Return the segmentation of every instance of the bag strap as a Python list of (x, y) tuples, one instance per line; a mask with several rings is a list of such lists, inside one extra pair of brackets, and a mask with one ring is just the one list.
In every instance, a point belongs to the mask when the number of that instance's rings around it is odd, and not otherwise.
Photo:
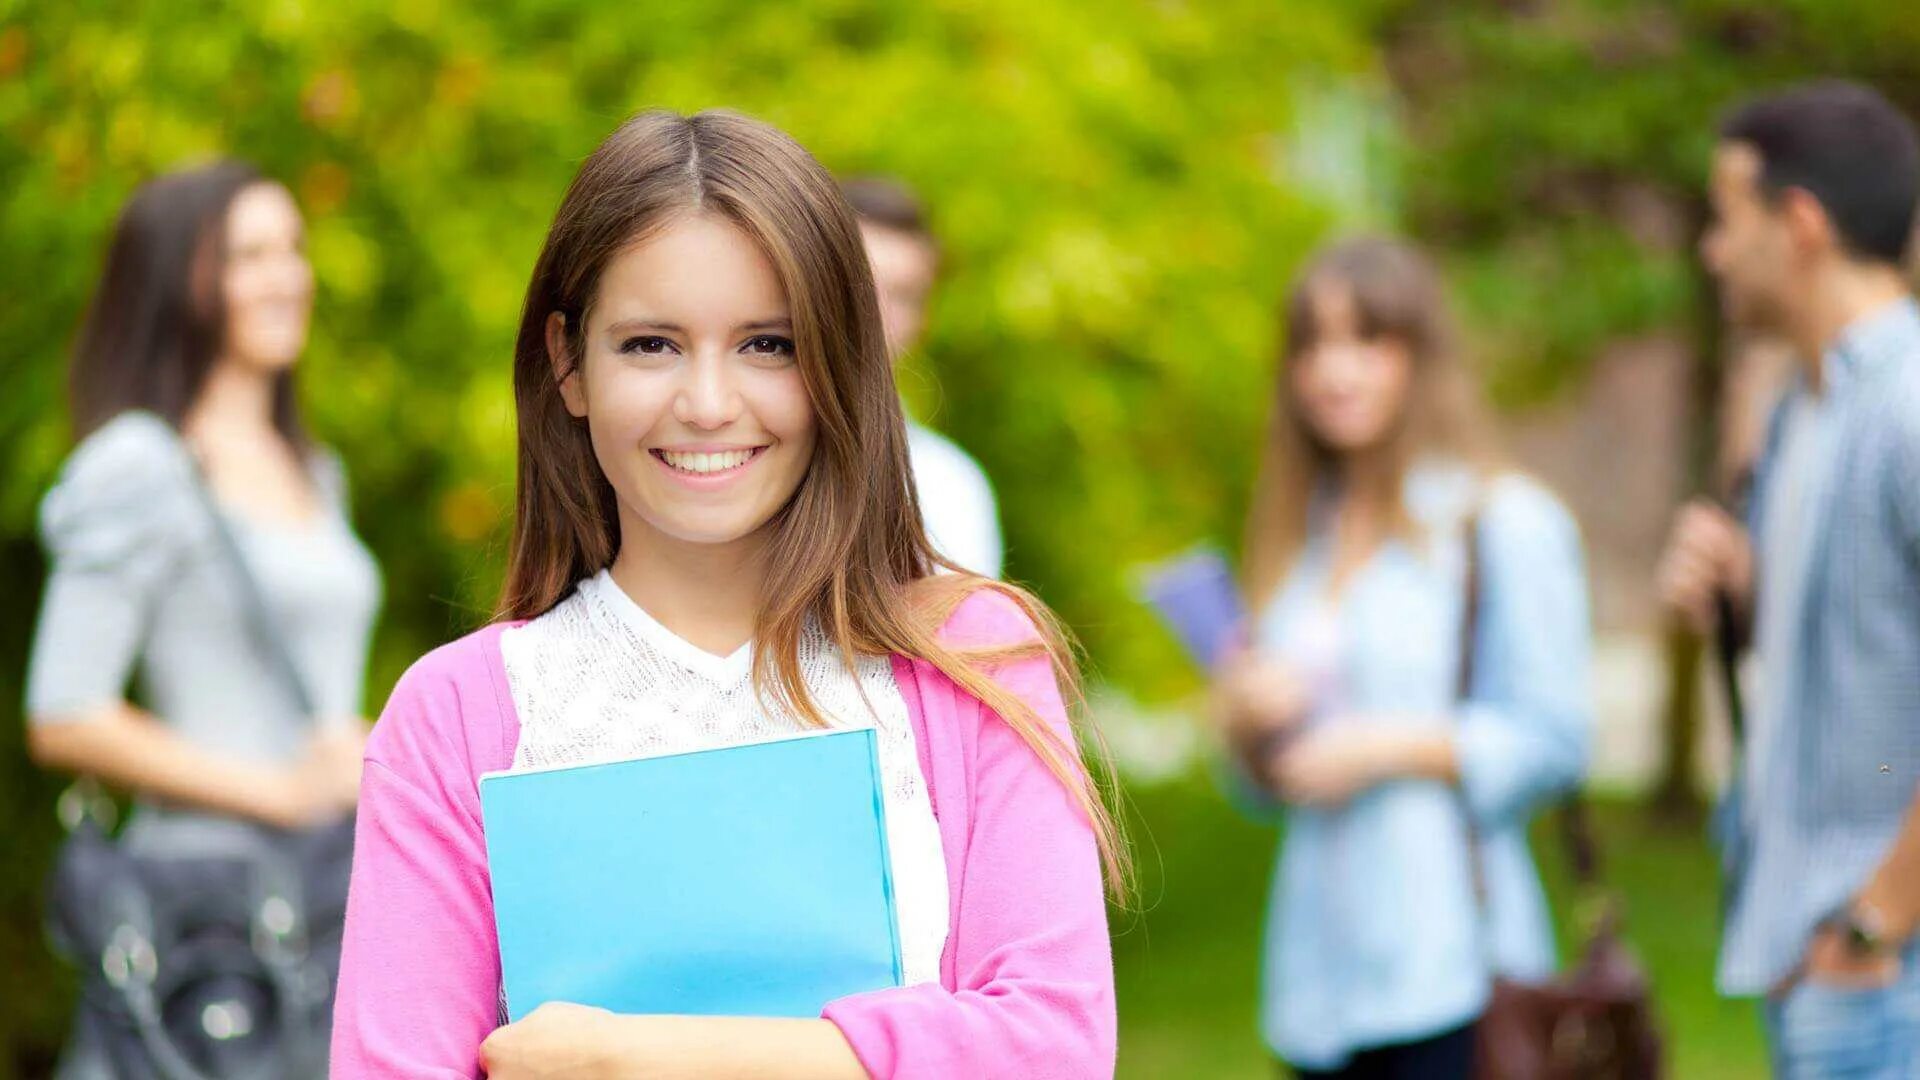
[(268, 665), (298, 708), (302, 717), (312, 723), (317, 721), (316, 699), (294, 660), (279, 623), (272, 616), (257, 578), (251, 570), (240, 545), (218, 504), (198, 455), (193, 455), (193, 485), (206, 517), (211, 526), (215, 544), (240, 594), (244, 616), (255, 640), (265, 652)]
[[(1462, 705), (1472, 700), (1476, 683), (1478, 643), (1484, 594), (1483, 548), (1481, 514), (1477, 504), (1465, 519), (1463, 591), (1457, 672), (1456, 699)], [(1584, 797), (1577, 787), (1557, 804), (1556, 816), (1574, 883), (1584, 890), (1600, 884), (1601, 858), (1598, 842), (1592, 831)], [(1462, 810), (1466, 825), (1476, 898), (1484, 910), (1489, 902), (1482, 847), (1483, 838), (1463, 797)]]
[[(1715, 664), (1725, 698), (1735, 762), (1743, 759), (1746, 740), (1745, 709), (1738, 668), (1740, 656), (1750, 643), (1748, 639), (1749, 629), (1738, 620), (1733, 599), (1726, 588), (1715, 589), (1713, 638), (1715, 649)], [(1755, 500), (1756, 469), (1751, 464), (1731, 482), (1722, 509), (1739, 521), (1747, 522)], [(1778, 438), (1781, 421), (1778, 412), (1769, 427), (1769, 450)]]
[(1725, 590), (1717, 590), (1714, 597), (1715, 607), (1714, 647), (1716, 669), (1721, 681), (1730, 728), (1735, 761), (1742, 760), (1746, 741), (1746, 730), (1744, 700), (1738, 673), (1739, 656), (1742, 649), (1741, 633), (1731, 598)]
[[(310, 724), (318, 722), (316, 699), (292, 656), (281, 629), (269, 611), (264, 594), (216, 500), (199, 457), (190, 446), (183, 446), (190, 463), (193, 489), (210, 526), (214, 542), (239, 592), (243, 613), (252, 637), (265, 652), (267, 664), (302, 716)], [(110, 832), (117, 816), (115, 806), (96, 777), (83, 773), (60, 795), (56, 810), (66, 832), (71, 833), (82, 818), (91, 818)]]

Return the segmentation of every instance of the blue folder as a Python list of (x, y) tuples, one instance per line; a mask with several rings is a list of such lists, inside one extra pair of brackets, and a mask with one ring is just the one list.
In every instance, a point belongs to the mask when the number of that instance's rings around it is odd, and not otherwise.
[(549, 1000), (573, 1002), (624, 1013), (815, 1017), (828, 1001), (852, 993), (901, 985), (901, 967), (875, 733), (862, 729), (808, 734), (718, 749), (584, 766), (489, 773), (479, 782), (508, 1016), (515, 1021)]

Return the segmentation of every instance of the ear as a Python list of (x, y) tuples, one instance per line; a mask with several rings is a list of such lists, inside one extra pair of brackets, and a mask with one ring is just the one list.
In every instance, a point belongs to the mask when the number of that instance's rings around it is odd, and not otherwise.
[(563, 312), (555, 311), (548, 315), (545, 325), (545, 345), (556, 382), (569, 413), (576, 418), (584, 418), (587, 413), (587, 405), (581, 375), (581, 365), (571, 356), (567, 335), (567, 321)]
[(1802, 188), (1788, 187), (1781, 195), (1779, 213), (1796, 247), (1803, 252), (1844, 254), (1838, 235), (1825, 208), (1813, 194)]

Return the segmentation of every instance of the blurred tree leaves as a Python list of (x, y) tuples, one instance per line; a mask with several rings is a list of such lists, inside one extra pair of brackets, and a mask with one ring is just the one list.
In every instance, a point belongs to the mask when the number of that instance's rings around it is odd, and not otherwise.
[[(578, 163), (622, 118), (645, 106), (738, 108), (784, 126), (836, 171), (897, 173), (925, 194), (948, 257), (927, 346), (901, 372), (912, 408), (977, 454), (1000, 493), (1013, 575), (1034, 583), (1082, 633), (1105, 676), (1152, 695), (1186, 683), (1170, 646), (1126, 598), (1122, 568), (1207, 534), (1234, 534), (1269, 378), (1274, 296), (1328, 218), (1289, 188), (1284, 143), (1293, 73), (1365, 71), (1373, 53), (1349, 10), (1318, 3), (1037, 0), (899, 4), (838, 0), (799, 3), (499, 4), (175, 0), (164, 4), (0, 4), (0, 378), (0, 559), (0, 814), (23, 857), (0, 896), (0, 961), (31, 986), (52, 978), (32, 920), (49, 846), (52, 781), (35, 773), (18, 751), (20, 680), (42, 567), (32, 535), (35, 506), (68, 446), (61, 392), (65, 352), (88, 298), (117, 209), (138, 181), (214, 153), (246, 157), (287, 183), (306, 209), (319, 288), (312, 344), (299, 372), (314, 429), (343, 453), (352, 474), (355, 520), (385, 568), (388, 597), (369, 680), (372, 710), (403, 666), (434, 645), (485, 620), (498, 581), (514, 483), (509, 358), (523, 287), (552, 211)], [(0, 1041), (46, 1053), (67, 1003), (57, 981), (42, 998), (0, 1010)]]
[(1824, 75), (1867, 81), (1914, 112), (1920, 102), (1920, 6), (1865, 0), (1512, 0), (1458, 3), (1394, 0), (1376, 8), (1372, 26), (1403, 111), (1406, 228), (1444, 253), (1498, 399), (1512, 406), (1551, 397), (1579, 378), (1601, 343), (1655, 328), (1691, 335), (1708, 361), (1716, 347), (1714, 307), (1693, 267), (1693, 244), (1705, 214), (1704, 175), (1718, 120), (1730, 105), (1745, 95)]

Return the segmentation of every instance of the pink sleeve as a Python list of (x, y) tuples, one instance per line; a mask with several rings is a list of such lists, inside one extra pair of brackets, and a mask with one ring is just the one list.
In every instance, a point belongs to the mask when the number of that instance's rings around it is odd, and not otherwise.
[[(952, 940), (957, 991), (932, 983), (855, 995), (830, 1004), (823, 1015), (837, 1025), (871, 1077), (1112, 1077), (1115, 1066), (1117, 1032), (1112, 966), (1100, 864), (1093, 829), (1070, 795), (1020, 737), (995, 715), (980, 709), (970, 834), (963, 879), (950, 884), (961, 895)], [(1034, 707), (1060, 734), (1071, 737), (1057, 683), (1045, 657), (1011, 663), (996, 675), (999, 682)]]
[(450, 672), (451, 647), (416, 664), (396, 688), (370, 740), (362, 788), (331, 1053), (331, 1075), (336, 1078), (479, 1078), (478, 1046), (497, 1024), (499, 974), (490, 890), (475, 776), (492, 763), (473, 760), (462, 703), (489, 700), (464, 694)]

